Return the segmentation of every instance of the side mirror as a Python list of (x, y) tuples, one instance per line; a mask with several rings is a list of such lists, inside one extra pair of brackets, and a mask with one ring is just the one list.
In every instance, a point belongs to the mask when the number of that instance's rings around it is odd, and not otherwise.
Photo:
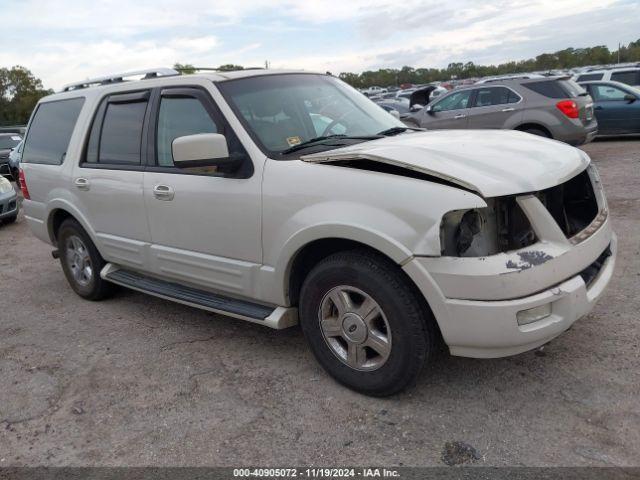
[(398, 110), (392, 109), (388, 111), (391, 115), (397, 119), (400, 119), (400, 114)]
[(424, 105), (420, 104), (414, 104), (410, 107), (410, 111), (413, 112), (417, 112), (423, 109), (424, 107)]
[(425, 110), (427, 114), (432, 115), (435, 113), (435, 112), (432, 105), (428, 105)]
[(629, 103), (632, 103), (636, 101), (637, 99), (634, 95), (630, 94), (626, 94), (623, 99)]
[(226, 139), (224, 135), (215, 133), (205, 133), (179, 137), (173, 140), (172, 145), (172, 150), (174, 165), (179, 168), (184, 168), (227, 165), (236, 161), (229, 156)]

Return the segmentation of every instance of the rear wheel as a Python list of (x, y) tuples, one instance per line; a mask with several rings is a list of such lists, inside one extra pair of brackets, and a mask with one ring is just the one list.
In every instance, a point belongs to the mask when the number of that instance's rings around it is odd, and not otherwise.
[(434, 321), (415, 287), (394, 263), (380, 255), (362, 250), (336, 253), (322, 261), (309, 273), (302, 286), (300, 302), (300, 320), (302, 329), (314, 355), (327, 372), (343, 384), (355, 390), (369, 395), (384, 396), (399, 392), (415, 382), (425, 362), (435, 350), (437, 335)]
[(529, 128), (521, 130), (527, 133), (547, 138), (551, 138), (549, 134), (545, 131), (541, 129), (537, 128)]
[(68, 219), (63, 222), (58, 231), (58, 247), (61, 265), (68, 281), (73, 290), (82, 297), (91, 300), (100, 300), (109, 296), (116, 286), (100, 278), (100, 272), (105, 263), (88, 235), (76, 220)]

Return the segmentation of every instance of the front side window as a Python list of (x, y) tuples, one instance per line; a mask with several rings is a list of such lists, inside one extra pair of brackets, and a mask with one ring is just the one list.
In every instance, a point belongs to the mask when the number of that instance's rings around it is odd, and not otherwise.
[(595, 101), (622, 101), (628, 93), (623, 90), (616, 87), (605, 85), (591, 85), (591, 91), (592, 95)]
[(493, 87), (489, 88), (484, 88), (478, 89), (474, 107), (480, 107), (516, 103), (520, 100), (520, 97), (511, 90), (504, 87)]
[(166, 97), (161, 99), (158, 117), (157, 136), (157, 161), (159, 166), (173, 166), (172, 145), (173, 140), (182, 136), (204, 133), (218, 133), (219, 129), (199, 99), (183, 97), (177, 98)]
[(22, 161), (26, 163), (34, 163), (54, 165), (60, 165), (64, 161), (72, 134), (84, 102), (84, 98), (74, 98), (72, 99), (42, 103), (38, 106), (30, 125), (25, 143)]
[(455, 92), (443, 98), (435, 104), (433, 105), (432, 109), (434, 112), (438, 112), (462, 109), (468, 108), (470, 101), (470, 97), (473, 90), (465, 90), (463, 91)]
[[(371, 136), (394, 127), (403, 128), (403, 124), (347, 84), (331, 76), (310, 74), (284, 74), (282, 75), (264, 75), (221, 82), (217, 84), (221, 92), (260, 147), (270, 155), (284, 154), (290, 148), (321, 136), (337, 135), (352, 136)], [(337, 148), (341, 145), (322, 145), (323, 149)]]

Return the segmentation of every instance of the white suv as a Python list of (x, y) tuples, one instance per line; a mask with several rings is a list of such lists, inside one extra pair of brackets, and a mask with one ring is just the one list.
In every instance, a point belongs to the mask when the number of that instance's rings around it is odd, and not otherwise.
[(596, 81), (617, 81), (632, 86), (640, 86), (640, 63), (634, 67), (633, 66), (616, 68), (594, 69), (574, 75), (573, 79), (577, 82)]
[(591, 310), (613, 274), (616, 245), (599, 176), (585, 153), (568, 145), (516, 131), (420, 131), (408, 128), (334, 76), (309, 73), (257, 70), (188, 75), (152, 71), (139, 81), (122, 81), (125, 76), (82, 82), (41, 100), (32, 116), (25, 141), (21, 174), (26, 218), (35, 236), (53, 245), (69, 283), (80, 296), (95, 301), (106, 297), (116, 284), (178, 302), (276, 328), (289, 327), (299, 322), (315, 356), (325, 369), (344, 385), (372, 395), (389, 395), (410, 385), (442, 339), (454, 356), (499, 357), (526, 351), (550, 341)]

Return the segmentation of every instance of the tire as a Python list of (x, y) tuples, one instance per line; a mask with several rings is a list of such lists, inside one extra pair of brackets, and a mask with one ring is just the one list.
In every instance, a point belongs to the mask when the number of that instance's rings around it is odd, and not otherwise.
[(339, 382), (356, 391), (373, 396), (390, 396), (410, 386), (416, 381), (425, 363), (436, 350), (438, 331), (433, 317), (417, 289), (396, 264), (381, 255), (364, 250), (353, 250), (333, 254), (316, 265), (303, 281), (299, 307), (301, 328), (315, 357), (324, 369)]
[(535, 128), (528, 128), (521, 131), (523, 131), (523, 132), (538, 136), (540, 136), (546, 138), (551, 138), (551, 136), (545, 131), (541, 129)]
[(8, 217), (1, 221), (6, 224), (11, 224), (16, 222), (18, 216), (16, 213), (16, 215)]
[(72, 289), (80, 296), (86, 299), (95, 301), (104, 299), (111, 295), (115, 289), (115, 285), (104, 280), (100, 276), (100, 272), (106, 263), (101, 256), (87, 233), (76, 220), (70, 218), (63, 222), (57, 233), (59, 257), (63, 271)]

